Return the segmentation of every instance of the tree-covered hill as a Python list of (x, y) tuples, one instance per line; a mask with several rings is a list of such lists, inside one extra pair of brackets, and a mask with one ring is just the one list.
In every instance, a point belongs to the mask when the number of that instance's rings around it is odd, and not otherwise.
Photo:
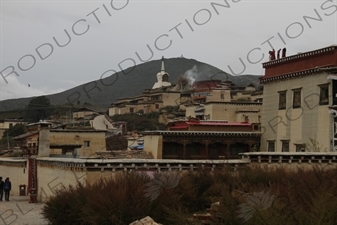
[[(82, 104), (85, 102), (102, 107), (107, 107), (119, 98), (142, 94), (143, 90), (151, 88), (156, 81), (156, 74), (161, 70), (161, 59), (144, 63), (113, 74), (109, 77), (106, 73), (103, 80), (97, 74), (97, 80), (88, 83), (82, 84), (78, 86), (60, 93), (45, 96), (49, 98), (52, 105), (62, 105), (68, 103), (75, 105)], [(169, 81), (173, 84), (175, 84), (179, 76), (184, 74), (193, 68), (193, 67), (197, 69), (192, 72), (195, 72), (196, 80), (216, 79), (220, 79), (224, 80), (228, 79), (232, 81), (237, 85), (246, 85), (250, 83), (257, 85), (259, 84), (259, 76), (248, 75), (236, 76), (232, 76), (211, 65), (194, 60), (195, 59), (179, 58), (175, 58), (165, 59), (165, 69), (170, 75)], [(0, 111), (5, 111), (23, 108), (28, 105), (28, 104), (33, 97), (29, 98), (23, 98), (0, 101)]]

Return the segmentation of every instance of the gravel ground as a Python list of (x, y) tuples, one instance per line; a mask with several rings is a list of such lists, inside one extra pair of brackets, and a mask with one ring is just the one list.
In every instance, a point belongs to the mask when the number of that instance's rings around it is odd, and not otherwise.
[(14, 197), (10, 196), (10, 201), (0, 201), (0, 225), (48, 225), (47, 221), (43, 219), (41, 212), (44, 205), (43, 203), (29, 203), (29, 198), (26, 196)]

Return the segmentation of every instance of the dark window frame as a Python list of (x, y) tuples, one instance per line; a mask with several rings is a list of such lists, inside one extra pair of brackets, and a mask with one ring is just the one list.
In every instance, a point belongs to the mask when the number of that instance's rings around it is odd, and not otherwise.
[(320, 89), (319, 90), (319, 105), (329, 105), (329, 83), (324, 84), (318, 85)]
[(295, 88), (297, 89), (292, 89), (293, 93), (293, 108), (300, 108), (301, 106), (301, 100), (302, 102), (301, 96), (302, 98), (301, 93), (301, 89), (303, 88)]
[(286, 98), (286, 93), (287, 91), (285, 90), (283, 91), (278, 91), (279, 95), (279, 105), (278, 109), (281, 110), (286, 109), (286, 101), (287, 103)]
[(220, 96), (221, 99), (225, 99), (225, 95), (224, 91), (221, 91)]
[(84, 142), (83, 146), (86, 147), (90, 147), (90, 141), (84, 141)]
[[(275, 140), (268, 140), (267, 143), (268, 143), (267, 150), (268, 152), (275, 152), (276, 149), (275, 146), (276, 148), (275, 144)], [(271, 148), (272, 145), (274, 147)], [(271, 150), (272, 148), (272, 151)]]
[(296, 152), (305, 152), (305, 144), (294, 144), (296, 148)]
[(281, 151), (284, 152), (290, 152), (290, 140), (281, 140), (282, 144), (282, 146)]

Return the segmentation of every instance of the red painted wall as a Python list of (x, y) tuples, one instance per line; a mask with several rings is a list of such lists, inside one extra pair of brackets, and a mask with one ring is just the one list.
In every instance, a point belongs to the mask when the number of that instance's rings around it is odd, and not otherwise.
[[(327, 51), (328, 47), (321, 50), (317, 50), (299, 54), (279, 59), (280, 60), (275, 60), (264, 63), (263, 66), (265, 69), (265, 75), (262, 79), (290, 73), (311, 69), (318, 67), (331, 66), (337, 66), (337, 46), (329, 48), (333, 48)], [(323, 50), (326, 49), (325, 53)]]

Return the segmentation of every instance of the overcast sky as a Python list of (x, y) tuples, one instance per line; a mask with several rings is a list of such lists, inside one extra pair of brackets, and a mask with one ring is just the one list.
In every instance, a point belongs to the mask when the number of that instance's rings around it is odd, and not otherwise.
[(234, 75), (248, 74), (263, 75), (262, 62), (268, 61), (268, 52), (272, 47), (276, 50), (287, 47), (287, 56), (337, 44), (337, 0), (310, 1), (306, 0), (288, 1), (265, 0), (257, 1), (251, 0), (205, 1), (186, 0), (174, 1), (135, 1), (131, 0), (105, 1), (50, 1), (0, 0), (1, 17), (0, 30), (0, 100), (41, 95), (59, 92), (93, 80), (108, 76), (107, 70), (119, 71), (144, 61), (176, 57), (192, 58), (212, 65)]

